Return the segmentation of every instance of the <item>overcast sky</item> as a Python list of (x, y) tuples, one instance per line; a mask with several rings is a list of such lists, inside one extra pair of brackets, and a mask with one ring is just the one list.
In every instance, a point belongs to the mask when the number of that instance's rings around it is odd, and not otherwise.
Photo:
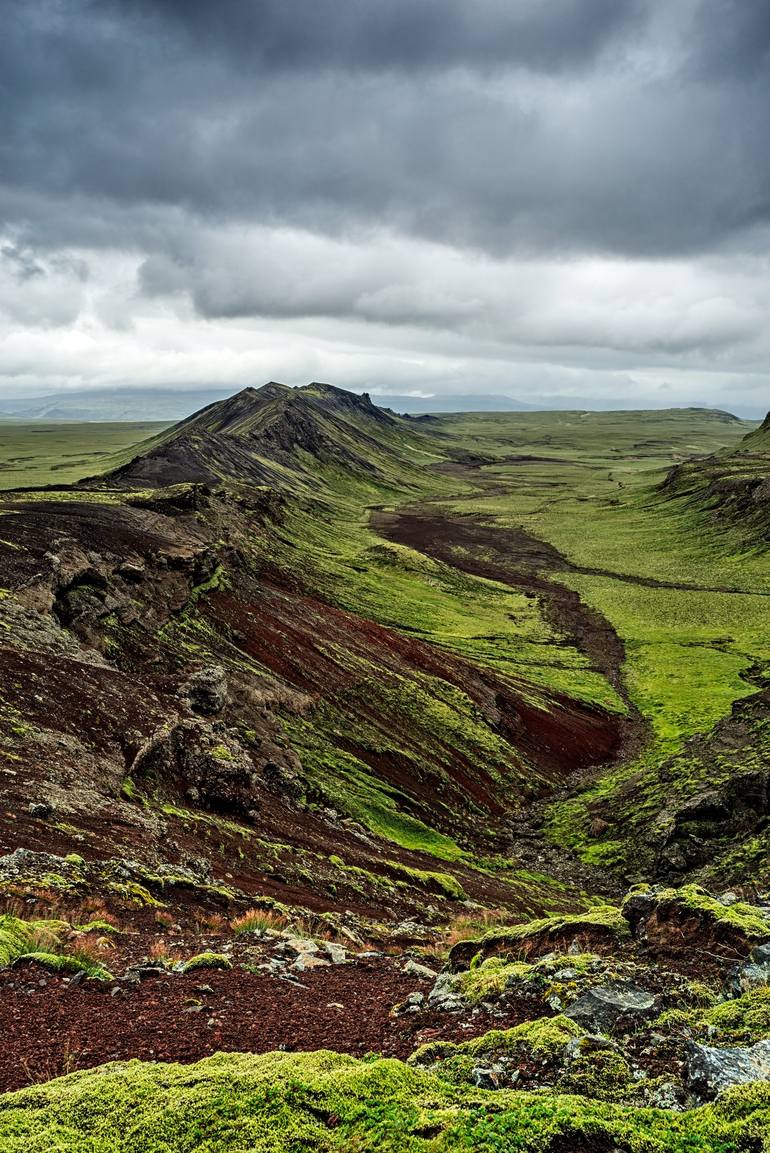
[(770, 9), (768, 0), (4, 0), (0, 41), (0, 396), (115, 384), (230, 385), (327, 380), (345, 387), (400, 393), (501, 392), (527, 401), (555, 393), (658, 405), (703, 402), (735, 409), (770, 407)]

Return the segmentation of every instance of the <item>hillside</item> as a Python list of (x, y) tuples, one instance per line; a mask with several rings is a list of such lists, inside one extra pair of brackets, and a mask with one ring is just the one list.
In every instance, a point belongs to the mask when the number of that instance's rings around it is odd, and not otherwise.
[(678, 465), (668, 474), (660, 494), (666, 499), (672, 499), (694, 515), (717, 526), (726, 540), (726, 549), (733, 550), (770, 541), (770, 413), (759, 426), (746, 434), (740, 442), (730, 449), (713, 455), (705, 460)]
[(195, 1148), (197, 1125), (217, 1133), (216, 1153), (244, 1147), (340, 1149), (504, 1148), (511, 1133), (524, 1153), (640, 1153), (657, 1148), (746, 1150), (770, 1109), (758, 1087), (736, 1091), (734, 1113), (725, 1110), (705, 1049), (767, 1042), (765, 963), (770, 938), (768, 545), (757, 535), (750, 553), (730, 549), (723, 522), (699, 516), (669, 492), (671, 467), (707, 486), (715, 462), (762, 464), (765, 433), (714, 411), (469, 413), (410, 420), (328, 384), (295, 389), (273, 383), (223, 399), (109, 459), (110, 470), (74, 485), (0, 493), (0, 754), (5, 797), (1, 812), (0, 1023), (11, 1040), (0, 1058), (0, 1087), (14, 1089), (79, 1069), (101, 1068), (1, 1099), (0, 1149), (83, 1149), (90, 1108), (106, 1118), (93, 1149), (110, 1153), (129, 1109), (147, 1132), (170, 1098), (190, 1108), (170, 1110), (156, 1147)]

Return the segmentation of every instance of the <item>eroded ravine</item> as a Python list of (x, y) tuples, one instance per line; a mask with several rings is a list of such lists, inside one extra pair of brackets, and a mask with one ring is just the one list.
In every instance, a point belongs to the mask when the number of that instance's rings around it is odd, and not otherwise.
[(374, 510), (371, 523), (375, 531), (392, 542), (402, 544), (471, 575), (494, 580), (538, 598), (548, 622), (555, 630), (571, 639), (630, 707), (622, 676), (625, 653), (623, 642), (607, 620), (600, 613), (583, 602), (575, 591), (547, 577), (546, 572), (569, 571), (572, 566), (557, 549), (523, 530), (497, 526), (481, 515), (452, 513), (433, 505), (405, 507), (393, 512)]
[(623, 678), (624, 644), (603, 615), (582, 601), (576, 592), (545, 574), (568, 570), (570, 564), (553, 546), (520, 529), (496, 526), (480, 515), (451, 513), (436, 504), (404, 507), (393, 512), (374, 510), (370, 525), (386, 540), (407, 546), (470, 575), (491, 579), (537, 598), (545, 618), (552, 628), (573, 643), (616, 689), (626, 705), (627, 715), (616, 719), (620, 736), (612, 753), (597, 744), (595, 756), (579, 767), (565, 765), (565, 771), (543, 795), (510, 817), (509, 830), (512, 849), (523, 864), (574, 884), (576, 880), (590, 891), (610, 895), (618, 888), (616, 880), (579, 861), (573, 852), (553, 843), (544, 833), (545, 808), (569, 796), (592, 775), (635, 754), (646, 739), (647, 726), (628, 695)]

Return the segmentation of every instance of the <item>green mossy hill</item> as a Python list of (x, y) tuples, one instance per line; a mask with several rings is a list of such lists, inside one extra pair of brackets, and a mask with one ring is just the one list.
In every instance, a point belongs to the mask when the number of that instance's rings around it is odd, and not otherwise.
[(450, 951), (448, 962), (450, 968), (456, 970), (468, 967), (472, 962), (505, 953), (515, 954), (522, 957), (532, 956), (577, 942), (583, 952), (600, 949), (605, 943), (614, 944), (630, 935), (629, 925), (617, 906), (601, 905), (580, 913), (555, 915), (509, 927), (492, 929), (475, 939), (458, 942)]
[(738, 445), (736, 451), (741, 452), (747, 451), (752, 452), (770, 453), (770, 413), (769, 411), (759, 427), (748, 433)]
[(770, 1085), (755, 1085), (727, 1093), (718, 1104), (684, 1113), (630, 1108), (577, 1097), (509, 1091), (493, 1092), (451, 1085), (431, 1074), (394, 1060), (364, 1061), (322, 1051), (314, 1054), (218, 1055), (191, 1066), (158, 1065), (135, 1062), (109, 1065), (0, 1097), (0, 1153), (224, 1153), (293, 1153), (310, 1148), (325, 1153), (465, 1153), (547, 1153), (556, 1149), (577, 1152), (615, 1148), (628, 1153), (759, 1153), (770, 1148)]
[(258, 389), (247, 388), (227, 399), (208, 406), (137, 447), (141, 452), (108, 476), (111, 483), (158, 486), (188, 481), (216, 484), (226, 479), (242, 482), (279, 484), (283, 489), (317, 487), (319, 468), (336, 469), (351, 475), (375, 477), (382, 481), (395, 477), (406, 487), (420, 476), (414, 464), (415, 453), (426, 452), (430, 446), (423, 435), (406, 420), (373, 405), (367, 396), (353, 394), (329, 385), (315, 384), (296, 389), (272, 381)]
[(731, 450), (708, 458), (704, 461), (688, 461), (672, 469), (660, 490), (664, 497), (673, 498), (695, 510), (707, 521), (716, 526), (735, 542), (742, 541), (766, 549), (770, 538), (770, 413), (761, 425), (749, 433)]

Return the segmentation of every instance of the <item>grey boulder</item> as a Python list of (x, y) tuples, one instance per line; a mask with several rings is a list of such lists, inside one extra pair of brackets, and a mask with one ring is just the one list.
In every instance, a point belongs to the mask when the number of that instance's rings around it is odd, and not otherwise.
[(565, 1015), (573, 1020), (591, 1033), (610, 1033), (619, 1027), (627, 1026), (634, 1027), (652, 1018), (657, 1010), (654, 996), (645, 990), (629, 985), (605, 985), (593, 988), (580, 997), (565, 1011)]
[(770, 1080), (770, 1040), (763, 1040), (750, 1047), (715, 1048), (691, 1042), (688, 1049), (687, 1080), (690, 1091), (702, 1101), (712, 1100), (725, 1090), (733, 1086), (753, 1082)]

